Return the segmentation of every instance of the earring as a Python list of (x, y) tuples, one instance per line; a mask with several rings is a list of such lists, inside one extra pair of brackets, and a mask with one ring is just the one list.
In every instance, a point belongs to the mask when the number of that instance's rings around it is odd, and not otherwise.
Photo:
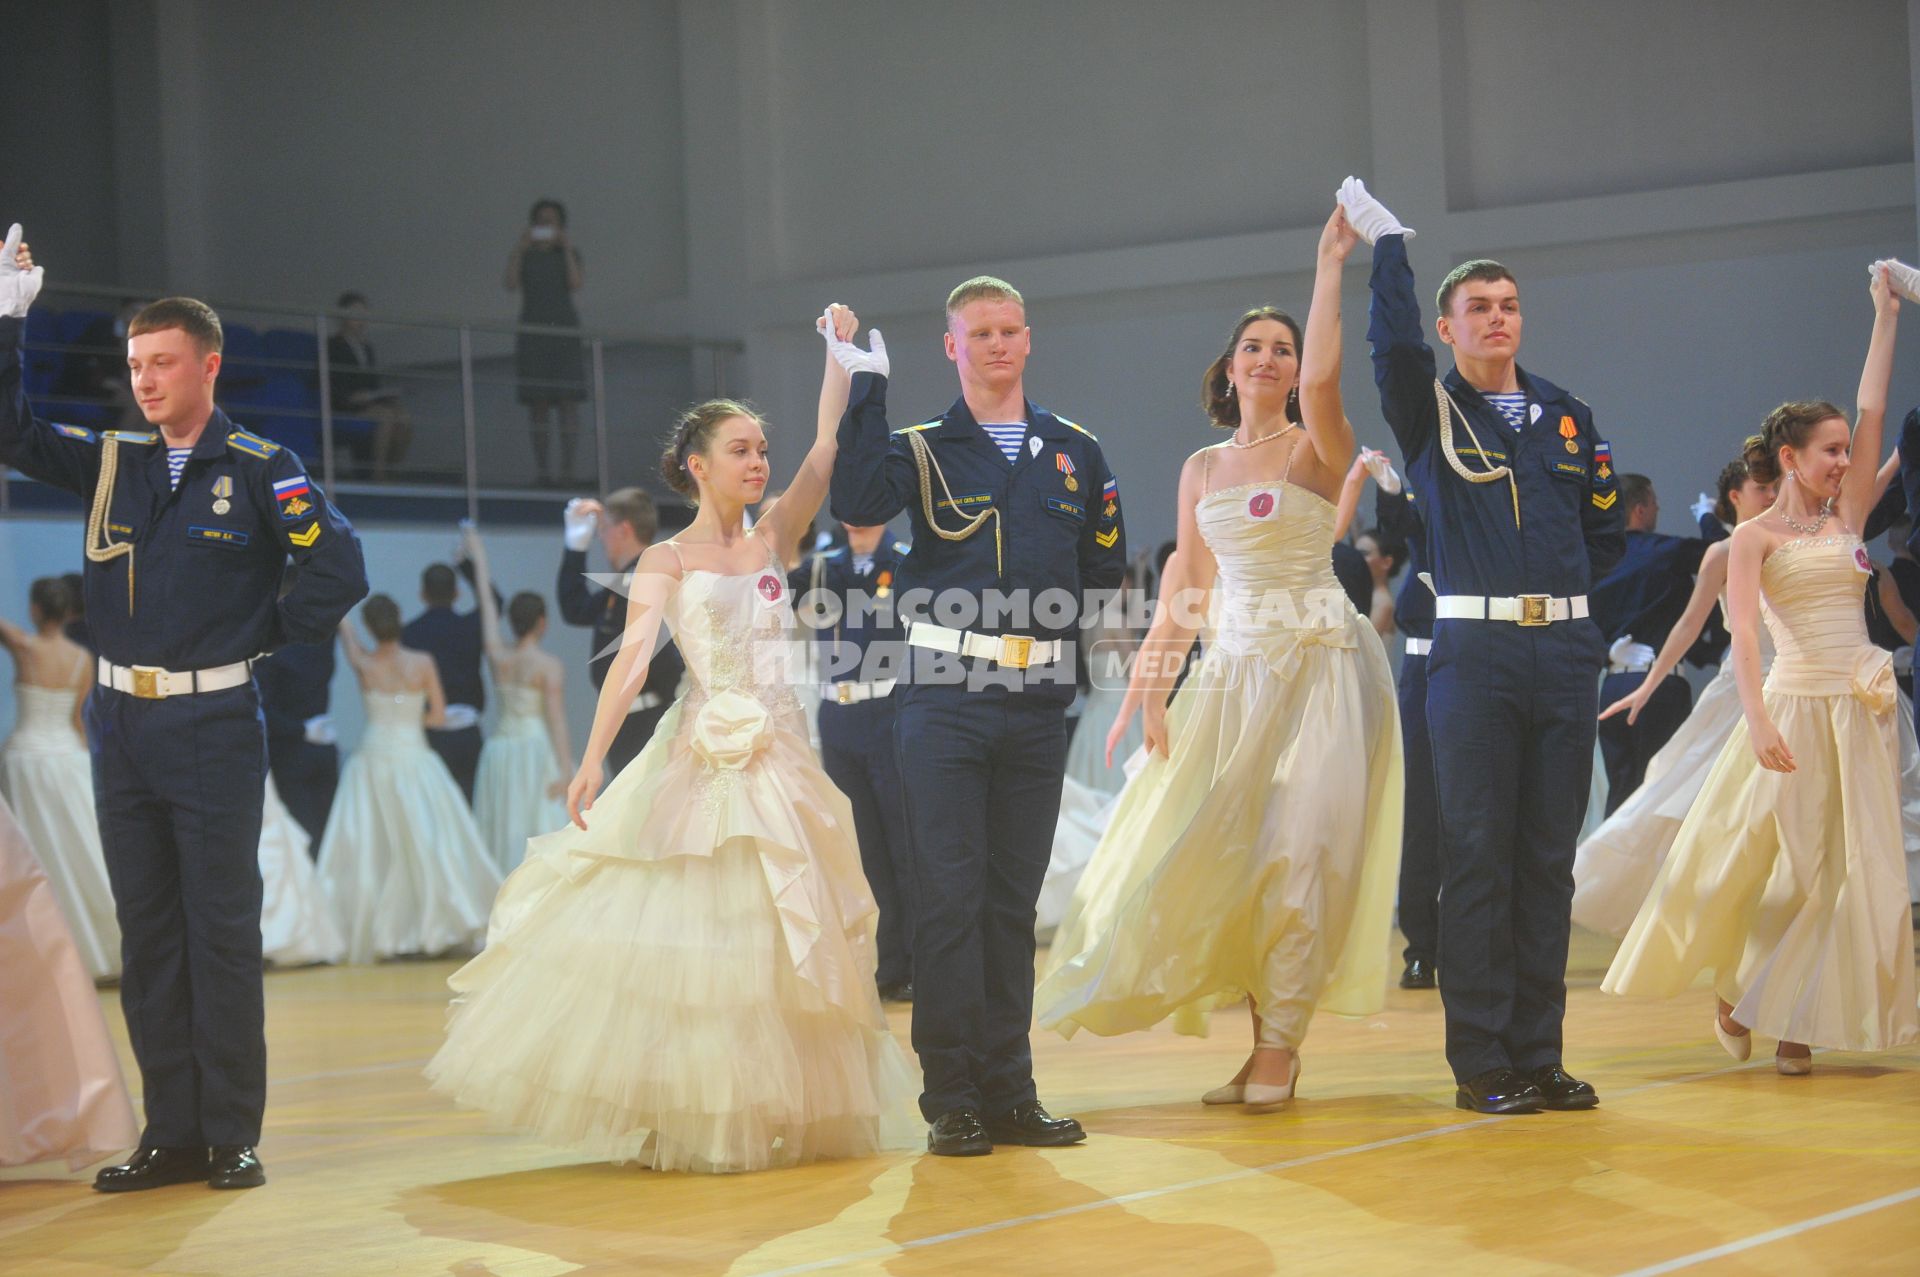
[(1289, 398), (1289, 404), (1298, 404), (1298, 387), (1297, 384), (1290, 389)]
[(1228, 397), (1233, 397), (1236, 393), (1237, 389), (1234, 383), (1229, 379), (1226, 383), (1226, 390), (1225, 392)]

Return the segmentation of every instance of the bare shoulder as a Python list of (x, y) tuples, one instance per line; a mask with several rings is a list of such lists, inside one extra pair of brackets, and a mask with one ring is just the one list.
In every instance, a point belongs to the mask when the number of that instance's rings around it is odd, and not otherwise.
[(1780, 545), (1784, 539), (1780, 533), (1766, 526), (1764, 516), (1744, 522), (1735, 528), (1727, 543), (1729, 547), (1728, 554), (1756, 555), (1763, 559)]
[(683, 576), (682, 558), (678, 549), (669, 540), (654, 543), (644, 550), (635, 565), (635, 572), (667, 576), (677, 580)]

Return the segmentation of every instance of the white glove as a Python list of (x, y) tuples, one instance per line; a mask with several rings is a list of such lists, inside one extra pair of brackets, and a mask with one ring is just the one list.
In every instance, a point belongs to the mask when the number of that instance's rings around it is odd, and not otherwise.
[(1634, 666), (1650, 666), (1658, 654), (1649, 646), (1635, 641), (1630, 634), (1614, 641), (1609, 650), (1609, 664), (1624, 669)]
[(580, 508), (586, 503), (586, 499), (576, 498), (569, 501), (563, 513), (564, 541), (567, 550), (584, 551), (590, 545), (597, 522), (597, 515), (592, 509), (584, 510)]
[(862, 350), (851, 342), (839, 339), (829, 321), (821, 330), (831, 356), (851, 374), (869, 372), (884, 377), (890, 376), (890, 365), (883, 337), (878, 328), (870, 329), (870, 350)]
[(332, 745), (337, 743), (337, 733), (329, 714), (321, 714), (305, 720), (303, 727), (303, 736), (306, 742), (317, 745)]
[(1368, 192), (1363, 181), (1350, 175), (1342, 184), (1337, 193), (1337, 200), (1346, 211), (1349, 223), (1370, 246), (1384, 235), (1400, 235), (1407, 239), (1415, 237), (1416, 232), (1403, 226), (1389, 210)]
[(23, 233), (20, 223), (13, 223), (10, 228), (0, 253), (0, 316), (24, 318), (42, 286), (44, 273), (41, 267), (36, 266), (29, 270), (22, 270), (17, 259)]
[(1710, 514), (1717, 514), (1717, 501), (1707, 493), (1701, 492), (1689, 509), (1696, 522)]
[(1889, 258), (1871, 263), (1869, 267), (1870, 275), (1876, 275), (1883, 266), (1888, 269), (1890, 282), (1894, 290), (1908, 301), (1920, 302), (1920, 271), (1896, 259)]
[(1403, 480), (1394, 469), (1389, 458), (1382, 452), (1362, 447), (1361, 454), (1362, 462), (1380, 489), (1390, 495), (1397, 495), (1403, 490)]

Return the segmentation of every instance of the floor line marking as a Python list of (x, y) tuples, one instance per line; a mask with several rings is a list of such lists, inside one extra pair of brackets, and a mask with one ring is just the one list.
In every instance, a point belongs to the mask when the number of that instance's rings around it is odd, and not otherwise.
[(1739, 1253), (1889, 1207), (1920, 1198), (1920, 1186), (1801, 1221), (1660, 1263), (1632, 1270), (1621, 1277), (1655, 1277), (1714, 1259)]

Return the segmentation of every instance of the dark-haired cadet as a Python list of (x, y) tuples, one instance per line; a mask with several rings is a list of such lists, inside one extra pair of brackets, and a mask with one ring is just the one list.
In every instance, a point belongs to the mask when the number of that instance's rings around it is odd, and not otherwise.
[[(1607, 672), (1600, 690), (1600, 704), (1607, 706), (1633, 694), (1647, 678), (1670, 632), (1687, 607), (1708, 541), (1697, 537), (1678, 537), (1656, 531), (1660, 507), (1651, 479), (1641, 474), (1619, 475), (1617, 487), (1625, 521), (1625, 549), (1622, 558), (1591, 587), (1591, 612), (1608, 645)], [(1642, 784), (1649, 762), (1685, 721), (1692, 707), (1692, 692), (1686, 680), (1670, 669), (1642, 702), (1637, 716), (1616, 716), (1603, 720), (1598, 729), (1608, 786), (1605, 814), (1610, 815)]]
[[(420, 597), (425, 609), (405, 625), (400, 639), (405, 646), (432, 656), (447, 703), (441, 724), (428, 729), (428, 742), (447, 766), (470, 805), (473, 801), (476, 773), (484, 739), (481, 722), (486, 706), (481, 612), (478, 607), (463, 613), (455, 610), (460, 575), (473, 581), (473, 565), (463, 557), (457, 571), (444, 563), (433, 563), (422, 571)], [(501, 604), (496, 592), (492, 600), (496, 608)]]
[(1441, 381), (1423, 327), (1405, 242), (1411, 233), (1353, 177), (1339, 194), (1357, 230), (1375, 246), (1369, 336), (1383, 411), (1400, 444), (1427, 529), (1436, 618), (1428, 666), (1428, 707), (1440, 814), (1442, 878), (1438, 964), (1446, 1021), (1447, 1051), (1460, 1107), (1490, 1113), (1592, 1108), (1596, 1092), (1562, 1068), (1562, 1028), (1574, 852), (1590, 783), (1603, 641), (1588, 614), (1587, 590), (1621, 557), (1623, 540), (1610, 447), (1597, 436), (1587, 404), (1516, 364), (1522, 329), (1519, 293), (1511, 271), (1487, 259), (1465, 263), (1448, 273), (1437, 293), (1437, 334), (1452, 349), (1455, 367)]
[[(987, 1155), (995, 1143), (1063, 1146), (1086, 1138), (1078, 1121), (1053, 1118), (1037, 1099), (1031, 1056), (1036, 906), (1051, 855), (1068, 753), (1064, 712), (1076, 693), (1073, 655), (1088, 593), (1118, 589), (1127, 566), (1118, 484), (1093, 433), (1028, 401), (1022, 377), (1032, 342), (1021, 294), (1005, 281), (982, 275), (959, 285), (947, 298), (945, 352), (958, 371), (962, 394), (941, 416), (895, 430), (886, 417), (889, 361), (877, 332), (869, 352), (841, 343), (832, 349), (854, 376), (830, 492), (833, 514), (845, 523), (872, 527), (909, 512), (912, 549), (900, 568), (897, 590), (928, 605), (905, 608), (911, 676), (897, 687), (896, 741), (915, 860), (916, 896), (913, 1039), (925, 1075), (921, 1106), (933, 1153)], [(1049, 613), (1048, 600), (1064, 601), (1066, 614)]]
[[(266, 1090), (259, 852), (267, 762), (251, 658), (287, 642), (322, 640), (367, 588), (359, 541), (288, 450), (237, 427), (213, 404), (223, 337), (218, 316), (198, 300), (171, 298), (143, 309), (129, 325), (127, 360), (134, 396), (153, 431), (97, 433), (33, 418), (24, 398), (20, 356), (23, 322), (42, 280), (15, 225), (0, 253), (0, 462), (79, 495), (88, 508), (84, 592), (97, 661), (97, 686), (86, 707), (98, 820), (123, 938), (122, 1001), (139, 1070), (147, 1121), (139, 1150), (127, 1163), (100, 1171), (94, 1187), (119, 1192), (195, 1180), (226, 1189), (265, 1182), (256, 1152)], [(303, 569), (293, 590), (279, 594), (288, 555)]]

